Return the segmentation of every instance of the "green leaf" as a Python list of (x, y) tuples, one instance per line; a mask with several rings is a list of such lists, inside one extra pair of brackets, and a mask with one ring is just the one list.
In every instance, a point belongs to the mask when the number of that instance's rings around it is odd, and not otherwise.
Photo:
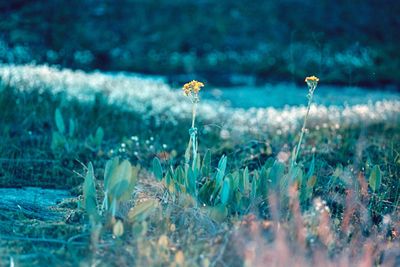
[(215, 186), (211, 197), (213, 200), (214, 201), (216, 200), (216, 196), (218, 196), (218, 193), (221, 189), (223, 183), (223, 179), (225, 175), (226, 166), (227, 162), (227, 159), (225, 155), (223, 155), (220, 159), (219, 164), (218, 162), (218, 167), (217, 171), (215, 175)]
[(158, 208), (159, 204), (160, 203), (156, 200), (150, 199), (137, 204), (137, 205), (130, 210), (128, 214), (128, 218), (130, 222), (143, 221), (153, 212)]
[(213, 188), (214, 181), (212, 181), (208, 180), (207, 182), (203, 184), (199, 190), (198, 194), (198, 198), (203, 202), (211, 206), (212, 202), (211, 196), (213, 191), (212, 186)]
[(257, 188), (258, 193), (264, 198), (262, 199), (267, 199), (268, 193), (269, 187), (270, 189), (270, 183), (268, 179), (268, 174), (270, 171), (270, 169), (261, 168), (259, 175), (259, 182)]
[(98, 216), (97, 201), (96, 194), (95, 181), (94, 172), (92, 163), (89, 163), (88, 168), (87, 174), (86, 174), (83, 187), (83, 206), (89, 216), (96, 220), (98, 219), (99, 215)]
[(153, 172), (155, 176), (158, 181), (161, 181), (163, 177), (163, 172), (160, 160), (156, 157), (153, 160), (152, 164), (153, 166)]
[(218, 164), (218, 168), (216, 176), (216, 180), (217, 186), (218, 187), (222, 186), (223, 178), (225, 175), (226, 166), (227, 162), (227, 158), (224, 154), (220, 159), (219, 163)]
[(276, 160), (270, 170), (269, 175), (269, 179), (271, 180), (272, 186), (276, 188), (276, 187), (281, 181), (284, 175), (285, 165), (281, 162), (277, 161)]
[(95, 147), (100, 147), (103, 139), (104, 137), (104, 132), (102, 128), (103, 127), (98, 127), (95, 135), (94, 140)]
[(115, 175), (118, 168), (119, 162), (119, 158), (117, 157), (114, 158), (109, 160), (106, 163), (104, 174), (104, 190), (107, 191), (110, 189), (109, 186), (113, 176)]
[(184, 185), (186, 180), (186, 173), (184, 169), (180, 166), (178, 166), (175, 171), (174, 178), (175, 181), (179, 184)]
[(241, 173), (239, 181), (239, 188), (241, 192), (246, 194), (249, 190), (249, 174), (248, 167), (246, 167), (243, 171), (243, 173)]
[[(112, 188), (111, 191), (111, 195), (114, 200), (118, 200), (118, 201), (122, 200), (122, 197), (130, 192), (128, 190), (130, 183), (130, 181), (126, 179), (125, 179), (117, 182), (116, 183)], [(126, 196), (125, 197), (126, 199)]]
[(65, 133), (65, 126), (63, 118), (61, 112), (59, 108), (58, 107), (55, 111), (55, 120), (58, 131), (63, 134)]
[(52, 138), (51, 149), (55, 151), (64, 149), (67, 142), (65, 137), (61, 134), (59, 132), (55, 132), (55, 130), (52, 134)]
[(184, 156), (185, 160), (185, 164), (189, 164), (191, 155), (192, 138), (192, 137), (191, 135), (186, 149), (185, 152)]
[(369, 184), (372, 190), (375, 192), (379, 190), (381, 185), (381, 171), (378, 165), (375, 165), (372, 170), (369, 179)]
[(115, 175), (112, 176), (110, 182), (109, 181), (110, 193), (110, 197), (113, 199), (117, 199), (118, 201), (126, 191), (130, 183), (132, 174), (132, 168), (130, 163), (128, 160), (124, 160), (118, 167), (117, 171), (116, 171)]
[(231, 192), (231, 180), (228, 178), (224, 180), (223, 185), (221, 192), (221, 203), (225, 205), (228, 204), (230, 198)]
[(194, 172), (195, 172), (196, 176), (198, 176), (199, 172), (200, 174), (201, 166), (201, 157), (200, 153), (198, 153), (196, 159), (196, 164)]
[(69, 121), (69, 137), (73, 137), (73, 136), (75, 132), (75, 124), (74, 120), (70, 118)]
[(271, 157), (267, 159), (263, 166), (263, 168), (267, 169), (271, 168), (274, 164), (275, 163), (275, 159), (272, 157)]
[(310, 165), (309, 170), (307, 174), (307, 177), (308, 179), (314, 175), (315, 163), (315, 158), (314, 155)]
[(170, 170), (169, 169), (166, 173), (165, 178), (165, 183), (167, 188), (169, 188), (170, 185), (173, 180), (172, 175)]
[(210, 176), (211, 170), (211, 151), (209, 150), (207, 150), (206, 154), (204, 156), (201, 169), (201, 174), (202, 172), (203, 177), (206, 177)]
[(185, 184), (186, 188), (186, 192), (187, 192), (192, 195), (194, 195), (196, 192), (196, 175), (194, 171), (190, 168), (188, 170), (188, 175), (186, 177), (186, 182)]
[(257, 170), (255, 170), (253, 174), (253, 178), (251, 184), (251, 199), (253, 199), (253, 200), (257, 197), (258, 189), (258, 184), (259, 174)]
[(137, 166), (132, 166), (131, 171), (131, 175), (130, 179), (129, 184), (124, 193), (121, 195), (120, 200), (123, 201), (127, 201), (131, 198), (132, 192), (133, 192), (137, 182), (139, 170), (140, 170), (140, 166), (139, 165)]
[(289, 172), (290, 182), (295, 182), (296, 180), (299, 184), (301, 186), (303, 178), (303, 174), (302, 169), (298, 166), (291, 166)]
[(231, 190), (233, 191), (237, 191), (239, 187), (239, 182), (240, 178), (239, 177), (240, 175), (238, 171), (236, 171), (232, 173), (227, 175), (227, 179), (228, 177), (231, 181)]

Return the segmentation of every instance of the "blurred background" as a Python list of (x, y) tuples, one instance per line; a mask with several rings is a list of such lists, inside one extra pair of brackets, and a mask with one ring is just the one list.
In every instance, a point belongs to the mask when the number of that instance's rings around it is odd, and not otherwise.
[(210, 84), (221, 86), (246, 85), (280, 82), (303, 82), (305, 76), (316, 74), (326, 84), (353, 86), (376, 87), (390, 86), (397, 89), (400, 82), (400, 0), (337, 0), (333, 1), (293, 0), (248, 1), (230, 0), (199, 0), (195, 1), (175, 0), (46, 0), (13, 0), (0, 2), (0, 61), (4, 63), (46, 63), (74, 69), (130, 72), (163, 75), (174, 85), (193, 78), (202, 79)]

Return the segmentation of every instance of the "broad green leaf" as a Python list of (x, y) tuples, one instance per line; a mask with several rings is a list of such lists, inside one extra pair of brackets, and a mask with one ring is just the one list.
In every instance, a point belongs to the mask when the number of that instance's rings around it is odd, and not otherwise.
[(213, 204), (212, 203), (212, 199), (211, 198), (213, 189), (212, 189), (214, 181), (210, 181), (210, 180), (203, 184), (199, 190), (198, 194), (198, 198), (203, 202), (209, 205)]
[(216, 176), (216, 180), (217, 186), (218, 187), (222, 186), (223, 178), (225, 175), (226, 166), (227, 162), (227, 158), (224, 154), (220, 159), (219, 163), (218, 164), (218, 168)]
[(63, 118), (61, 112), (59, 108), (58, 107), (55, 111), (55, 120), (58, 131), (62, 134), (66, 133), (65, 132), (65, 126)]
[(74, 120), (70, 118), (69, 121), (69, 136), (72, 137), (73, 137), (73, 136), (75, 132), (75, 124)]
[(179, 184), (184, 185), (186, 180), (186, 174), (184, 169), (180, 166), (178, 166), (175, 171), (174, 180)]
[(247, 193), (249, 190), (249, 174), (248, 167), (246, 167), (240, 175), (239, 182), (239, 188), (242, 193)]
[(66, 142), (67, 142), (64, 136), (58, 132), (54, 131), (52, 134), (52, 138), (51, 149), (55, 151), (57, 150), (61, 150), (65, 148)]
[(227, 177), (228, 178), (231, 180), (231, 189), (232, 191), (236, 191), (239, 187), (239, 183), (240, 177), (239, 177), (240, 175), (238, 171), (233, 172), (232, 174), (228, 174)]
[(299, 184), (300, 185), (301, 185), (303, 177), (303, 173), (301, 168), (297, 166), (291, 166), (289, 172), (289, 176), (291, 184), (292, 183), (297, 181)]
[[(129, 187), (130, 185), (129, 180), (124, 180), (126, 179), (118, 181), (111, 189), (111, 194), (112, 198), (119, 201), (123, 199), (121, 198), (125, 195), (129, 193)], [(127, 197), (125, 196), (125, 200)], [(129, 200), (129, 197), (128, 198)]]
[(128, 214), (128, 218), (130, 222), (142, 221), (146, 219), (153, 211), (158, 208), (159, 204), (160, 203), (156, 200), (150, 199), (137, 204), (136, 205), (136, 206), (131, 209), (130, 210)]
[(381, 185), (381, 171), (378, 165), (375, 165), (372, 170), (369, 179), (369, 184), (372, 190), (375, 192), (379, 190)]
[(139, 170), (140, 170), (140, 166), (139, 165), (137, 166), (132, 166), (131, 173), (131, 178), (128, 186), (125, 190), (125, 192), (121, 195), (120, 200), (123, 201), (127, 201), (131, 198), (132, 192), (133, 192), (137, 182)]
[(119, 199), (124, 193), (128, 186), (129, 186), (132, 174), (132, 168), (130, 163), (128, 160), (124, 160), (118, 167), (117, 171), (116, 171), (115, 175), (112, 176), (109, 185), (110, 189), (110, 196), (115, 199)]
[(252, 183), (251, 184), (251, 199), (253, 199), (254, 200), (257, 196), (257, 183), (256, 179), (253, 179)]
[(194, 172), (190, 167), (188, 170), (188, 175), (186, 176), (186, 180), (185, 184), (186, 188), (186, 192), (187, 192), (193, 195), (196, 193), (196, 177)]
[(104, 190), (107, 191), (109, 190), (109, 185), (112, 178), (116, 173), (118, 168), (119, 162), (119, 158), (117, 157), (114, 158), (109, 160), (106, 163), (104, 174)]
[(186, 148), (184, 156), (185, 160), (185, 164), (189, 164), (191, 155), (192, 140), (192, 136), (191, 136), (188, 143), (187, 148)]
[(158, 181), (161, 181), (163, 177), (163, 172), (160, 160), (156, 157), (153, 160), (153, 172), (155, 176)]
[(209, 150), (208, 149), (203, 159), (202, 167), (201, 168), (201, 172), (204, 177), (206, 177), (210, 176), (211, 170), (211, 151)]
[(225, 205), (228, 204), (230, 198), (231, 192), (231, 179), (229, 179), (228, 177), (224, 180), (223, 185), (221, 192), (221, 203)]
[(267, 159), (263, 166), (263, 168), (268, 169), (272, 167), (274, 165), (275, 161), (273, 157), (271, 157)]
[(270, 169), (268, 169), (262, 168), (260, 173), (259, 176), (259, 181), (258, 185), (257, 190), (261, 195), (264, 198), (262, 199), (266, 199), (268, 195), (268, 191), (270, 187), (270, 183), (268, 179), (268, 174), (270, 171)]
[(84, 208), (90, 217), (91, 217), (96, 220), (98, 219), (97, 199), (96, 196), (95, 180), (93, 166), (90, 162), (88, 168), (87, 174), (86, 174), (83, 187), (83, 204)]
[(223, 182), (223, 177), (224, 179), (225, 174), (227, 159), (225, 155), (223, 155), (220, 160), (218, 164), (218, 168), (215, 177), (215, 186), (212, 195), (212, 199), (215, 200), (218, 195), (218, 192), (221, 190)]
[(94, 138), (94, 143), (96, 147), (100, 147), (103, 139), (104, 137), (104, 132), (102, 128), (103, 127), (98, 127)]
[(254, 170), (253, 175), (253, 177), (251, 185), (252, 186), (251, 193), (251, 198), (254, 200), (257, 196), (260, 190), (259, 189), (260, 186), (259, 185), (260, 181), (259, 183), (260, 176), (258, 171), (256, 170)]
[(198, 176), (199, 172), (200, 174), (201, 168), (201, 157), (200, 153), (198, 153), (196, 159), (196, 164), (194, 172), (195, 172), (196, 176)]
[(168, 189), (171, 183), (172, 182), (173, 184), (173, 180), (172, 175), (170, 170), (168, 170), (165, 176), (165, 184)]

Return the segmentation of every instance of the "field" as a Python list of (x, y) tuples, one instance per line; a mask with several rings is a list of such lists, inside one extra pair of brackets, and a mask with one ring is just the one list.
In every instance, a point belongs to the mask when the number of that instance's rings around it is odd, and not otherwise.
[[(329, 98), (329, 88), (324, 88), (324, 81), (311, 80), (295, 90), (286, 90), (283, 86), (269, 86), (267, 96), (253, 96), (257, 91), (246, 88), (240, 102), (224, 88), (222, 97), (232, 100), (230, 106), (218, 98), (219, 90), (193, 83), (186, 86), (187, 97), (181, 89), (170, 87), (163, 78), (122, 73), (83, 72), (40, 65), (18, 65), (2, 64), (0, 68), (0, 185), (3, 199), (0, 203), (0, 266), (266, 266), (399, 266), (400, 262), (400, 106), (398, 91), (381, 92), (369, 101), (364, 101), (364, 92), (354, 88), (342, 91), (340, 99), (348, 99), (347, 104)], [(10, 197), (14, 194), (23, 199), (24, 190), (33, 194), (38, 189), (37, 200), (16, 205)], [(257, 99), (257, 104), (244, 104), (246, 97)], [(348, 92), (361, 92), (358, 99)]]

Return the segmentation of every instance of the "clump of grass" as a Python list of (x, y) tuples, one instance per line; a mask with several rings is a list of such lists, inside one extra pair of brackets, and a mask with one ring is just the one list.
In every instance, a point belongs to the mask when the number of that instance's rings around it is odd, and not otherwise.
[[(294, 166), (304, 133), (309, 110), (312, 102), (312, 97), (319, 78), (313, 77), (306, 78), (309, 88), (308, 100), (309, 99), (308, 107), (298, 145), (293, 158), (292, 164), (289, 168), (279, 161), (271, 158), (260, 168), (250, 173), (247, 167), (243, 169), (230, 172), (227, 169), (227, 158), (224, 154), (218, 162), (218, 166), (214, 171), (211, 165), (211, 154), (208, 150), (201, 163), (200, 156), (197, 152), (197, 128), (195, 128), (196, 105), (199, 100), (198, 93), (203, 84), (195, 81), (185, 84), (183, 88), (185, 94), (191, 98), (193, 104), (192, 115), (192, 126), (189, 131), (190, 139), (186, 152), (186, 161), (185, 166), (169, 167), (165, 173), (158, 158), (153, 159), (153, 170), (158, 180), (163, 180), (166, 188), (174, 199), (186, 194), (192, 198), (196, 206), (203, 207), (209, 215), (221, 221), (230, 214), (245, 214), (254, 206), (261, 205), (263, 214), (268, 214), (268, 205), (263, 205), (272, 193), (278, 193), (281, 198), (282, 205), (287, 202), (288, 189), (293, 183), (300, 187), (300, 201), (305, 204), (312, 198), (313, 188), (316, 182), (314, 174), (314, 160), (307, 173), (298, 166)], [(192, 148), (192, 163), (190, 167), (188, 151)]]

